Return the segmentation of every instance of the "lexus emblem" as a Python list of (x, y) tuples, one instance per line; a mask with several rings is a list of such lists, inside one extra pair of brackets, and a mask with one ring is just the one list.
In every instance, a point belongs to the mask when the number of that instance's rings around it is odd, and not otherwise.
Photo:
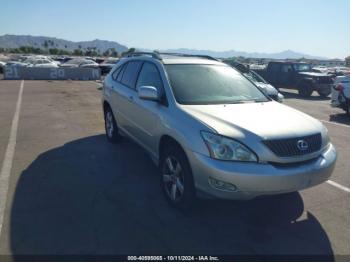
[(308, 143), (304, 140), (298, 140), (297, 142), (297, 146), (300, 151), (304, 151), (308, 149), (309, 147)]

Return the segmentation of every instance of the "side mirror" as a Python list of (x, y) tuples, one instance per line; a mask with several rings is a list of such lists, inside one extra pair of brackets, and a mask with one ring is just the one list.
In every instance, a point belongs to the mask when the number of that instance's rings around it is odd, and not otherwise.
[(138, 96), (140, 99), (154, 101), (160, 101), (160, 98), (158, 90), (154, 87), (152, 86), (142, 86), (138, 88)]
[(280, 93), (278, 93), (277, 97), (277, 101), (281, 103), (283, 103), (284, 100), (284, 96)]

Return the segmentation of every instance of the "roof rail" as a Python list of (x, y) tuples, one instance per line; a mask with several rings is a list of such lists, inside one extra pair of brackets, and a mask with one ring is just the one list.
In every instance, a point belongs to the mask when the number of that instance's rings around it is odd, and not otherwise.
[(175, 53), (169, 53), (165, 52), (165, 53), (162, 52), (158, 54), (163, 55), (177, 56), (184, 57), (196, 57), (203, 58), (216, 61), (220, 61), (219, 60), (211, 56), (205, 55), (197, 55), (191, 54)]
[(213, 57), (206, 55), (200, 55), (177, 53), (161, 52), (156, 51), (152, 52), (134, 52), (124, 55), (124, 57), (134, 57), (147, 55), (159, 60), (162, 60), (161, 54), (162, 55), (176, 56), (183, 57), (195, 57), (207, 59), (215, 61), (219, 61), (219, 60)]
[(159, 53), (155, 52), (134, 52), (130, 53), (123, 57), (134, 57), (146, 55), (151, 56), (151, 57), (159, 60), (163, 60), (162, 59), (159, 55)]

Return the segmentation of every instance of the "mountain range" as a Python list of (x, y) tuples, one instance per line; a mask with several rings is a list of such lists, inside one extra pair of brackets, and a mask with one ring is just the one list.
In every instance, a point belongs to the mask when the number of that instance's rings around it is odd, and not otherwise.
[(238, 57), (240, 56), (248, 58), (257, 58), (280, 59), (297, 59), (301, 58), (312, 59), (328, 59), (324, 57), (314, 56), (313, 56), (306, 54), (301, 53), (290, 50), (282, 51), (283, 52), (269, 53), (249, 52), (237, 51), (233, 50), (225, 51), (198, 50), (181, 48), (182, 49), (172, 49), (164, 50), (164, 52), (175, 52), (187, 54), (197, 54), (208, 55), (214, 57), (223, 58), (234, 57)]
[[(22, 46), (29, 46), (41, 48), (57, 48), (72, 51), (76, 49), (80, 49), (95, 48), (101, 52), (101, 53), (111, 48), (113, 48), (119, 53), (126, 51), (128, 47), (117, 42), (97, 39), (90, 41), (83, 41), (75, 42), (58, 38), (41, 36), (21, 35), (10, 35), (6, 35), (0, 36), (0, 47), (5, 48), (18, 48)], [(194, 49), (181, 48), (177, 49), (173, 49), (161, 50), (161, 52), (169, 52), (191, 54), (198, 54), (207, 55), (220, 58), (236, 57), (240, 56), (254, 58), (286, 59), (288, 58), (293, 59), (303, 58), (314, 59), (328, 59), (323, 57), (313, 56), (297, 52), (290, 50), (274, 53), (245, 52), (232, 50), (226, 51), (198, 50)], [(152, 51), (150, 50), (141, 48), (137, 48), (137, 50), (146, 51)]]
[(115, 48), (115, 50), (119, 53), (129, 50), (127, 47), (116, 42), (96, 39), (91, 41), (83, 41), (75, 42), (67, 40), (57, 38), (53, 37), (37, 36), (25, 35), (4, 35), (0, 37), (0, 47), (7, 48), (18, 48), (22, 46), (30, 46), (44, 49), (46, 44), (47, 48), (55, 48), (64, 49), (68, 51), (73, 51), (76, 49), (80, 49), (95, 48), (101, 52), (103, 52), (111, 48)]

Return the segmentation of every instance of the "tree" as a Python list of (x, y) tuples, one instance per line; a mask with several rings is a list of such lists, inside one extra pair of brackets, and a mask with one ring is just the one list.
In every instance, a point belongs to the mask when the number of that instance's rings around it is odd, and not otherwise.
[(349, 56), (345, 58), (346, 66), (350, 67), (350, 56)]
[(19, 49), (21, 53), (31, 53), (30, 50), (31, 49), (26, 46), (21, 46)]
[(111, 56), (110, 55), (110, 49), (106, 49), (108, 50), (104, 51), (102, 55), (105, 57)]
[(82, 56), (83, 55), (83, 51), (79, 49), (75, 49), (73, 52), (73, 55), (78, 56)]
[(55, 48), (50, 48), (49, 51), (49, 53), (53, 55), (57, 55), (59, 53), (59, 49)]
[(127, 51), (123, 52), (122, 51), (122, 56), (126, 56), (127, 55), (135, 52), (137, 50), (134, 48), (129, 48)]
[(118, 57), (118, 53), (115, 48), (111, 48), (110, 51), (110, 56), (114, 57)]
[(10, 53), (20, 53), (20, 50), (17, 48), (12, 48), (14, 49), (10, 49)]
[(45, 40), (43, 45), (47, 50), (48, 46), (49, 45), (47, 40)]

